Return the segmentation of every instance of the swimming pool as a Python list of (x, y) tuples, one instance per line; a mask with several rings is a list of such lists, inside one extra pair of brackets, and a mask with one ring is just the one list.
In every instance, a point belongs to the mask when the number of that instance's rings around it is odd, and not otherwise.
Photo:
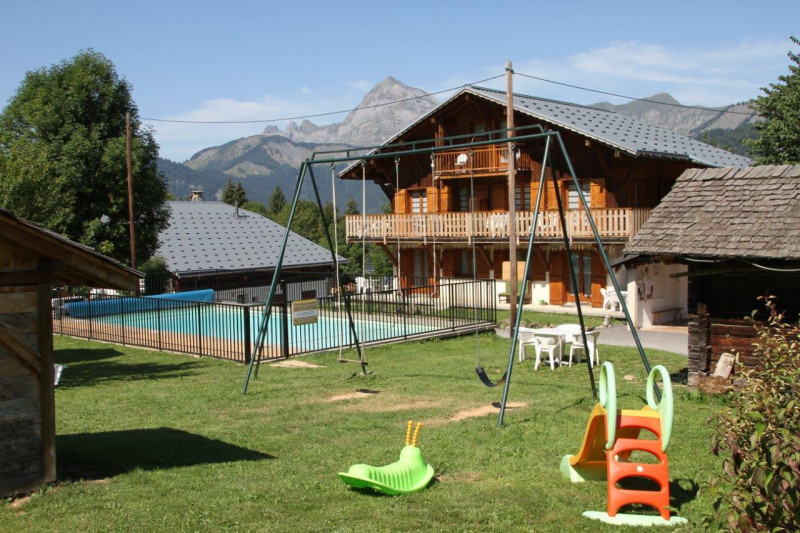
[[(244, 341), (248, 329), (251, 342), (255, 343), (262, 318), (263, 308), (253, 309), (249, 314), (249, 328), (245, 327), (245, 314), (241, 306), (198, 305), (184, 308), (174, 308), (94, 317), (93, 321), (117, 327), (133, 328), (220, 339)], [(354, 345), (355, 341), (348, 319), (321, 315), (317, 323), (293, 326), (290, 317), (285, 328), (282, 314), (272, 312), (264, 341), (266, 350), (265, 357), (275, 357), (274, 349), (281, 350), (284, 344), (284, 335), (287, 335), (289, 354), (338, 348)], [(375, 320), (355, 314), (354, 318), (355, 332), (360, 342), (372, 342), (421, 334), (441, 329), (441, 325), (425, 324), (415, 321), (411, 323), (401, 318), (395, 321)]]

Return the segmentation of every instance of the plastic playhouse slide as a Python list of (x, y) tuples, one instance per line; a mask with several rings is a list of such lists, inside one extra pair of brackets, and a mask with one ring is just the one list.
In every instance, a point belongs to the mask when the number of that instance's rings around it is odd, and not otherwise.
[[(591, 412), (580, 448), (576, 454), (563, 456), (560, 468), (563, 474), (573, 482), (581, 482), (589, 480), (607, 480), (608, 512), (587, 511), (582, 514), (587, 517), (618, 525), (674, 525), (686, 522), (682, 517), (670, 516), (669, 503), (669, 482), (667, 449), (671, 436), (673, 417), (673, 399), (670, 379), (666, 368), (660, 365), (653, 368), (649, 374), (646, 387), (647, 404), (640, 410), (617, 409), (616, 387), (613, 365), (605, 361), (601, 369), (599, 393), (600, 401)], [(658, 490), (644, 490), (617, 486), (624, 478), (646, 478), (658, 484)], [(631, 504), (647, 505), (656, 509), (660, 515), (632, 514), (618, 513), (621, 508)], [(663, 391), (661, 401), (656, 403), (654, 396), (656, 376), (662, 377)], [(638, 462), (631, 459), (634, 452), (644, 452), (657, 461)], [(655, 438), (640, 438), (644, 433)]]

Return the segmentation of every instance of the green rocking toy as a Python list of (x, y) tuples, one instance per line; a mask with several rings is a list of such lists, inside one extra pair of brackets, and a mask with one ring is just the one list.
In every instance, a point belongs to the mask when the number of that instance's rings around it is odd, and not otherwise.
[(434, 475), (434, 468), (425, 462), (420, 450), (417, 446), (419, 433), (422, 426), (421, 421), (417, 424), (412, 436), (413, 421), (409, 421), (407, 425), (405, 446), (401, 451), (399, 461), (388, 465), (377, 467), (365, 464), (354, 464), (346, 473), (342, 472), (338, 474), (344, 483), (356, 488), (370, 488), (376, 491), (391, 495), (396, 495), (417, 492), (426, 487)]

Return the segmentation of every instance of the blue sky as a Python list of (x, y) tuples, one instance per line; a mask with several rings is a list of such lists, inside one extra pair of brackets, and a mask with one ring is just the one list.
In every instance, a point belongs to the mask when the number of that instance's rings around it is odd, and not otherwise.
[[(409, 85), (433, 92), (503, 73), (505, 61), (511, 59), (517, 72), (637, 97), (668, 91), (684, 104), (723, 105), (753, 98), (761, 88), (788, 72), (789, 35), (800, 35), (800, 1), (764, 1), (621, 2), (451, 1), (429, 2), (293, 2), (71, 1), (4, 0), (0, 36), (0, 105), (5, 106), (27, 71), (56, 63), (90, 47), (106, 55), (132, 85), (141, 117), (199, 120), (254, 120), (311, 114), (355, 107), (370, 87), (390, 75)], [(262, 131), (265, 125), (183, 125), (152, 123), (164, 157), (183, 162), (198, 150)], [(622, 100), (516, 77), (515, 91), (580, 103)], [(318, 124), (343, 120), (344, 114), (315, 120)], [(500, 79), (489, 86), (505, 87)]]

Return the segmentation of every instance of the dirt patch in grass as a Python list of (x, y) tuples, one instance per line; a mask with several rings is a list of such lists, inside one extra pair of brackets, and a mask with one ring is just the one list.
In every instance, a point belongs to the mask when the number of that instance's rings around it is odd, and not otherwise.
[[(448, 423), (455, 422), (470, 418), (480, 417), (492, 414), (498, 414), (500, 410), (500, 402), (494, 402), (494, 403), (464, 410), (458, 412), (449, 418), (445, 419), (436, 419), (426, 422), (425, 425), (429, 427), (435, 427), (444, 425)], [(505, 405), (507, 410), (527, 407), (527, 403), (515, 402), (509, 402)]]
[(271, 366), (282, 368), (322, 368), (322, 366), (294, 359), (289, 359), (277, 362), (272, 364)]

